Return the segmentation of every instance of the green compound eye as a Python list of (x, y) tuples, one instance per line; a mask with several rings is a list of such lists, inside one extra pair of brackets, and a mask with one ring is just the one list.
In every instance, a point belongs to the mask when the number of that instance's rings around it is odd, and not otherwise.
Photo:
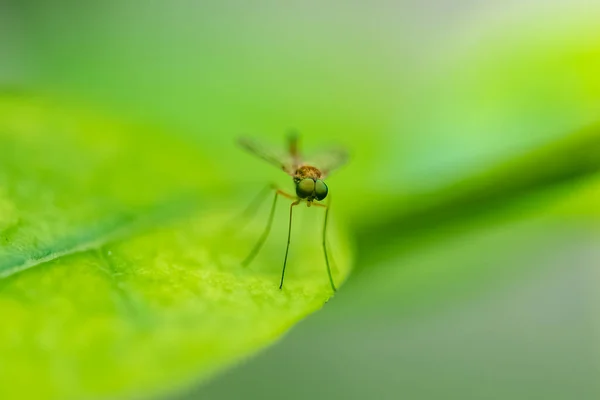
[(317, 180), (315, 183), (315, 193), (316, 197), (318, 200), (322, 200), (327, 196), (328, 192), (328, 188), (326, 184), (321, 180)]
[(301, 180), (296, 186), (296, 194), (301, 198), (306, 198), (312, 196), (315, 190), (315, 183), (312, 179), (308, 178)]

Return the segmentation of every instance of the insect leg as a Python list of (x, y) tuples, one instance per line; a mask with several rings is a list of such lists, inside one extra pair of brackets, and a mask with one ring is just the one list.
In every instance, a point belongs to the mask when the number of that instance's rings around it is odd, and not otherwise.
[(292, 218), (293, 207), (299, 204), (300, 204), (300, 200), (297, 200), (290, 204), (290, 215), (289, 219), (288, 236), (286, 250), (285, 255), (282, 272), (280, 285), (279, 288), (281, 291), (283, 284), (288, 255), (291, 238)]
[(299, 147), (298, 143), (299, 135), (297, 131), (291, 130), (288, 134), (288, 144), (289, 152), (292, 158), (294, 172), (297, 169), (300, 163), (300, 158)]
[[(328, 216), (330, 208), (331, 200), (331, 195), (328, 199), (327, 206), (319, 203), (314, 203), (314, 205), (325, 208), (325, 217), (323, 231), (323, 240), (322, 242), (324, 253), (327, 269), (330, 284), (333, 291), (336, 292), (336, 288), (332, 276), (329, 259), (327, 249), (327, 230)], [(333, 258), (332, 261), (333, 263)]]
[(323, 247), (326, 263), (328, 275), (331, 287), (334, 292), (336, 292), (336, 289), (332, 276), (329, 260), (327, 249), (326, 239), (328, 216), (330, 209), (330, 201), (331, 197), (329, 197), (328, 204), (326, 208), (323, 232)]
[(270, 213), (267, 224), (264, 231), (259, 240), (247, 257), (243, 260), (242, 265), (244, 267), (248, 266), (252, 261), (258, 253), (267, 238), (270, 231), (275, 212), (278, 195), (280, 194), (276, 191), (274, 196), (272, 205)]
[(247, 207), (247, 208), (228, 224), (229, 228), (226, 229), (230, 231), (235, 228), (237, 232), (241, 231), (246, 225), (254, 216), (267, 197), (272, 191), (277, 189), (274, 184), (269, 184), (263, 188)]
[(271, 228), (274, 217), (276, 206), (278, 196), (280, 195), (289, 198), (294, 199), (296, 198), (276, 188), (274, 185), (269, 185), (271, 190), (275, 189), (275, 193), (272, 205), (267, 224), (264, 231), (259, 240), (255, 246), (246, 258), (242, 261), (242, 266), (246, 267), (251, 263), (258, 253), (262, 247), (267, 238)]

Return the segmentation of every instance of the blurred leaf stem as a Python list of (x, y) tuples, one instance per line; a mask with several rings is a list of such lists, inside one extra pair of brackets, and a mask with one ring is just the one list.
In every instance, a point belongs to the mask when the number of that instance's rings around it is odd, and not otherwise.
[(444, 225), (464, 223), (501, 208), (528, 195), (541, 192), (559, 185), (580, 180), (600, 172), (600, 124), (586, 128), (506, 161), (486, 171), (478, 171), (467, 177), (434, 191), (399, 200), (397, 208), (373, 217), (368, 224), (357, 227), (358, 269), (373, 265), (374, 258), (385, 259), (386, 255), (385, 249), (405, 239), (414, 237)]

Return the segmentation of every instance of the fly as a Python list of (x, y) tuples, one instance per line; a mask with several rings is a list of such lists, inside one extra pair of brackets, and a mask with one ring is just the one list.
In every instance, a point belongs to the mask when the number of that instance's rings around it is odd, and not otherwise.
[[(323, 228), (323, 248), (329, 281), (332, 289), (335, 293), (336, 289), (331, 271), (326, 243), (327, 226), (330, 203), (329, 189), (324, 181), (331, 172), (346, 162), (348, 158), (347, 152), (341, 148), (321, 153), (311, 161), (305, 160), (300, 153), (297, 134), (289, 134), (288, 139), (288, 145), (287, 152), (280, 153), (271, 150), (250, 139), (242, 138), (239, 142), (242, 147), (249, 152), (280, 169), (291, 177), (295, 186), (295, 194), (288, 193), (280, 189), (275, 185), (271, 185), (267, 188), (269, 192), (274, 190), (274, 196), (267, 224), (263, 233), (252, 250), (242, 263), (243, 266), (248, 266), (257, 255), (267, 238), (271, 228), (278, 198), (281, 196), (292, 201), (290, 205), (288, 229), (288, 236), (279, 289), (282, 289), (291, 239), (293, 208), (303, 202), (309, 207), (313, 206), (325, 208), (325, 216)], [(327, 204), (320, 203), (326, 198), (328, 198)]]

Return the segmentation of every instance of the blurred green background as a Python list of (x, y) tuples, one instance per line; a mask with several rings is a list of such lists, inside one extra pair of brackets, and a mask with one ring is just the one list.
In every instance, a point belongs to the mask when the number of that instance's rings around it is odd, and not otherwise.
[(600, 356), (598, 302), (600, 219), (600, 129), (593, 128), (600, 119), (600, 4), (587, 1), (333, 1), (275, 2), (113, 1), (8, 2), (0, 7), (0, 83), (74, 101), (125, 120), (144, 123), (184, 137), (213, 158), (223, 179), (213, 190), (243, 203), (254, 189), (270, 179), (286, 184), (285, 177), (240, 152), (233, 143), (242, 133), (277, 143), (289, 127), (299, 129), (309, 150), (339, 142), (349, 148), (353, 161), (329, 180), (336, 215), (355, 240), (358, 260), (352, 278), (323, 310), (304, 321), (275, 346), (204, 385), (181, 394), (182, 399), (294, 398), (471, 399), (595, 399), (600, 397)]

